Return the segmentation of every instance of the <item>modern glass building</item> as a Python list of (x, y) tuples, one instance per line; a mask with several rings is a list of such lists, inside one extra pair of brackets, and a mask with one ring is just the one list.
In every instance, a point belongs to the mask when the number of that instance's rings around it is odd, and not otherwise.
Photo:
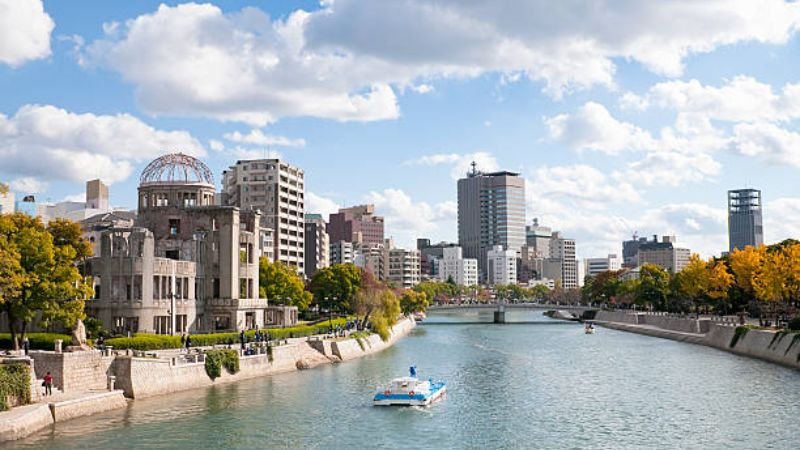
[(763, 244), (762, 203), (761, 191), (753, 189), (728, 190), (728, 217), (729, 239), (729, 250), (742, 249), (748, 246), (758, 246)]
[(526, 243), (525, 222), (525, 181), (519, 174), (505, 171), (488, 173), (479, 172), (473, 162), (473, 168), (466, 177), (458, 180), (458, 218), (459, 244), (463, 249), (464, 258), (477, 258), (481, 282), (487, 280), (487, 252), (499, 244), (505, 250), (511, 250), (519, 254), (521, 247)]

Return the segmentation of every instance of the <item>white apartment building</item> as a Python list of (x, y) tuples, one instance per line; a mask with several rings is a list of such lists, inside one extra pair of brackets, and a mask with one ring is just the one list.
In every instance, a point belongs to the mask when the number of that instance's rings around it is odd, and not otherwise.
[(261, 211), (263, 226), (273, 230), (274, 259), (288, 265), (296, 267), (302, 273), (305, 265), (304, 214), (304, 171), (279, 159), (258, 159), (256, 160), (241, 160), (223, 172), (222, 201), (224, 205), (238, 207), (244, 210), (251, 209)]
[(576, 256), (576, 244), (574, 239), (563, 238), (559, 232), (554, 232), (549, 247), (550, 259), (560, 261), (561, 265), (561, 287), (565, 289), (573, 289), (579, 287), (578, 272), (578, 266)]
[(397, 248), (389, 248), (384, 250), (386, 265), (386, 280), (395, 283), (397, 287), (407, 288), (411, 288), (419, 284), (421, 276), (420, 263), (420, 254), (419, 250), (409, 250)]
[(329, 240), (329, 236), (326, 229), (326, 223), (320, 214), (306, 214), (305, 221), (305, 276), (310, 279), (317, 271), (330, 265), (330, 258), (329, 251), (330, 247)]
[(615, 254), (610, 254), (606, 257), (602, 258), (588, 258), (584, 259), (584, 270), (586, 275), (593, 277), (603, 272), (620, 270), (622, 266), (622, 258)]
[(438, 263), (438, 269), (437, 276), (439, 280), (445, 282), (451, 279), (458, 285), (463, 286), (472, 286), (478, 284), (478, 264), (477, 259), (471, 258), (463, 258), (463, 251), (461, 247), (446, 247), (442, 249), (443, 254), (442, 258), (436, 260)]
[(487, 252), (487, 281), (489, 285), (495, 285), (516, 284), (517, 280), (517, 252), (514, 250), (504, 250), (502, 245), (495, 245), (491, 250)]
[(331, 242), (329, 246), (330, 253), (329, 257), (331, 265), (340, 264), (350, 264), (354, 263), (354, 247), (352, 242), (342, 241), (335, 242)]

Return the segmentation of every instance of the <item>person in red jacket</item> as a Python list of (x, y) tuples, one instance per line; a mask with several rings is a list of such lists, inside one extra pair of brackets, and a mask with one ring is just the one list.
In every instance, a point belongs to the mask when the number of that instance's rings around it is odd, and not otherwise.
[(44, 379), (45, 395), (52, 395), (52, 386), (53, 378), (50, 372), (48, 371), (45, 376)]

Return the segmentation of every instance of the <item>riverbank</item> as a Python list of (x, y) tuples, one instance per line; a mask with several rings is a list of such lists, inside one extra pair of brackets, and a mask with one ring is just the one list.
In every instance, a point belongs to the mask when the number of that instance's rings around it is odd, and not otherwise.
[[(272, 353), (240, 357), (240, 371), (232, 375), (225, 371), (215, 380), (209, 379), (203, 362), (180, 364), (177, 358), (146, 358), (123, 355), (103, 356), (98, 351), (69, 353), (31, 352), (36, 378), (41, 378), (40, 373), (53, 371), (55, 387), (69, 391), (49, 403), (42, 397), (42, 402), (15, 408), (0, 414), (0, 442), (20, 439), (60, 422), (126, 406), (128, 401), (234, 382), (246, 379), (308, 369), (325, 364), (333, 364), (366, 356), (384, 350), (412, 331), (416, 325), (413, 319), (403, 317), (392, 329), (388, 340), (384, 343), (376, 333), (358, 340), (349, 338), (325, 339), (321, 337), (289, 340), (287, 344), (274, 347)], [(96, 391), (97, 385), (107, 386), (112, 390)], [(41, 389), (34, 383), (33, 389)]]
[(604, 327), (656, 337), (707, 346), (738, 355), (759, 359), (800, 370), (800, 334), (783, 332), (777, 330), (755, 329), (737, 326), (736, 322), (716, 320), (711, 318), (691, 319), (665, 314), (619, 311), (598, 311), (593, 322)]

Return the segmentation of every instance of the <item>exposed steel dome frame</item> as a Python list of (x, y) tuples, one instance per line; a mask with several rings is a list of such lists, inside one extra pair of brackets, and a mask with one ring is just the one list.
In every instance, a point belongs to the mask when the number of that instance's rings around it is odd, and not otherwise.
[(202, 183), (214, 186), (214, 179), (211, 171), (206, 164), (194, 157), (181, 153), (174, 153), (164, 155), (150, 162), (140, 175), (140, 185), (169, 184), (181, 184)]

